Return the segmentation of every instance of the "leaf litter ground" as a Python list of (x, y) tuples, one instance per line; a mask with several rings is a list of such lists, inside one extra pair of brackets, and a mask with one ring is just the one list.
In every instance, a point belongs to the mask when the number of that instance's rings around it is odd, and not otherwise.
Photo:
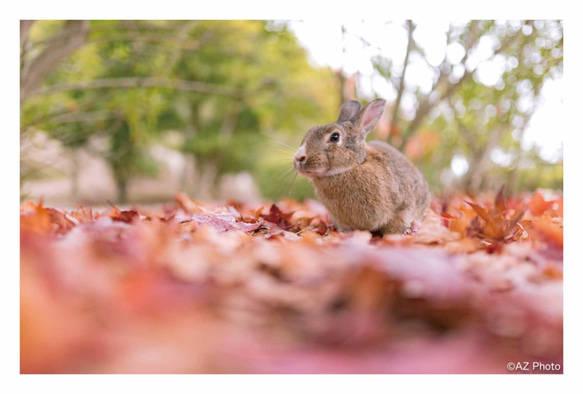
[[(287, 200), (272, 204), (225, 203), (204, 206), (181, 193), (173, 203), (157, 207), (54, 209), (28, 200), (20, 205), (21, 259), (21, 373), (508, 373), (507, 362), (528, 362), (563, 366), (563, 198), (539, 192), (504, 198), (502, 189), (498, 195), (468, 196), (456, 192), (434, 200), (419, 229), (412, 234), (375, 237), (365, 231), (337, 232), (323, 206), (311, 199), (303, 203)], [(562, 373), (562, 366), (553, 370), (529, 370), (533, 373)]]

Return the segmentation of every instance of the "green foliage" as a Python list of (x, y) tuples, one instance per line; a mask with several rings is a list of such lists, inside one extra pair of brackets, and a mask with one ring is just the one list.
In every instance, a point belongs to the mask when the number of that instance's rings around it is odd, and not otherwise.
[[(84, 46), (63, 60), (46, 79), (44, 87), (65, 86), (78, 83), (107, 82), (107, 88), (71, 88), (31, 97), (24, 102), (22, 112), (22, 130), (24, 134), (41, 129), (70, 149), (86, 146), (95, 135), (109, 139), (108, 148), (102, 153), (112, 168), (122, 200), (127, 184), (135, 177), (155, 174), (156, 162), (148, 153), (152, 143), (163, 141), (166, 133), (179, 132), (182, 136), (180, 145), (172, 147), (192, 155), (206, 166), (215, 166), (217, 175), (244, 170), (252, 171), (258, 178), (271, 176), (272, 169), (262, 168), (258, 161), (269, 143), (293, 134), (303, 135), (309, 126), (327, 121), (335, 115), (339, 104), (335, 77), (330, 69), (315, 69), (308, 63), (306, 54), (286, 26), (261, 21), (91, 21), (89, 34)], [(58, 30), (64, 23), (52, 21), (36, 21), (28, 43), (34, 47), (64, 32)], [(136, 77), (152, 83), (141, 87)], [(203, 87), (188, 85), (191, 81), (203, 83)], [(129, 77), (135, 79), (128, 85), (124, 85)]]
[(527, 168), (522, 170), (517, 186), (517, 190), (535, 190), (538, 188), (545, 188), (553, 190), (563, 190), (563, 165), (558, 165), (540, 164), (533, 168)]

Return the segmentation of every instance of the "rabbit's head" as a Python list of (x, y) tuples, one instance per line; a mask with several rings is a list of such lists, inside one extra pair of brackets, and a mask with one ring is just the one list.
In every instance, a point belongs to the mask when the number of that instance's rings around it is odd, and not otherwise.
[(367, 156), (365, 138), (374, 129), (383, 112), (386, 103), (385, 99), (378, 99), (371, 102), (361, 109), (360, 103), (356, 101), (347, 101), (341, 107), (338, 120), (334, 123), (314, 127), (308, 131), (294, 157), (294, 166), (299, 173), (310, 178), (321, 178), (336, 175), (347, 171), (364, 162)]

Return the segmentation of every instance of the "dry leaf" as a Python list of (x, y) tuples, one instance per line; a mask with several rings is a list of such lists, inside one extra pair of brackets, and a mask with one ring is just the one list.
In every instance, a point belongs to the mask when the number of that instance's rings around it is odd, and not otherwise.
[(563, 257), (562, 196), (544, 200), (540, 194), (504, 199), (502, 189), (495, 198), (454, 193), (434, 200), (423, 221), (410, 235), (394, 234), (379, 238), (366, 231), (338, 232), (320, 202), (286, 200), (265, 204), (231, 202), (227, 205), (204, 206), (182, 193), (175, 197), (175, 203), (156, 207), (92, 211), (92, 207), (65, 211), (28, 201), (21, 204), (21, 373), (202, 373), (323, 372), (336, 373), (505, 372), (507, 360), (562, 362), (562, 261)]

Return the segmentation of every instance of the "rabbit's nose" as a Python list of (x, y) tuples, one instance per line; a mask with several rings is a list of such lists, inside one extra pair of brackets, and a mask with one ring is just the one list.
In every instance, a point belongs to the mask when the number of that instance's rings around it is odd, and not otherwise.
[(306, 156), (304, 155), (300, 155), (302, 156), (295, 156), (294, 158), (297, 162), (302, 163), (304, 160), (305, 162)]
[(295, 154), (294, 157), (294, 161), (299, 164), (303, 163), (306, 159), (306, 155), (305, 148), (304, 146), (301, 146)]

